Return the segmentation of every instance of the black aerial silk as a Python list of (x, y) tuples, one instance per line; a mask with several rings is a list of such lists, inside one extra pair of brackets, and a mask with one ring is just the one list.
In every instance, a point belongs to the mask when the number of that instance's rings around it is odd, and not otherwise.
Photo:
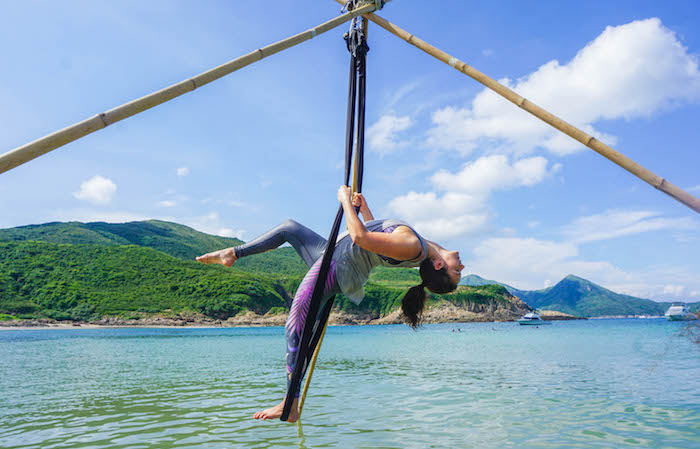
[[(319, 307), (323, 297), (324, 283), (329, 271), (330, 265), (343, 216), (342, 204), (338, 209), (327, 243), (302, 332), (302, 335), (286, 397), (281, 420), (287, 421), (294, 400), (300, 387), (300, 382), (306, 372), (308, 365), (323, 332), (334, 302), (335, 296), (328, 300), (320, 316)], [(344, 37), (351, 55), (346, 130), (345, 174), (344, 185), (349, 186), (354, 139), (355, 118), (357, 114), (357, 191), (361, 193), (364, 159), (365, 99), (366, 85), (366, 54), (369, 49), (362, 27), (353, 27)]]

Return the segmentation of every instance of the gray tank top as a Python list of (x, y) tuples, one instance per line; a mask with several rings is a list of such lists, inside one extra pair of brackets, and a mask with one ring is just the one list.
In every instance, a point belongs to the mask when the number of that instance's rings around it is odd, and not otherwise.
[(336, 276), (342, 292), (355, 304), (360, 304), (364, 297), (364, 285), (367, 281), (373, 268), (378, 266), (397, 267), (417, 267), (427, 256), (428, 252), (425, 240), (409, 225), (401, 220), (390, 219), (369, 221), (365, 223), (366, 229), (371, 232), (393, 232), (397, 226), (406, 226), (414, 232), (420, 241), (422, 250), (413, 260), (399, 261), (366, 250), (353, 243), (348, 231), (341, 234), (338, 238), (333, 258), (336, 263)]

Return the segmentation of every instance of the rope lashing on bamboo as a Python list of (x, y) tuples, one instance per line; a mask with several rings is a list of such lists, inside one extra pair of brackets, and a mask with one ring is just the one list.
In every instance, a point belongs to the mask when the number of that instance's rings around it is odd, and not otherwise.
[[(376, 8), (375, 11), (378, 11), (382, 9), (386, 3), (390, 2), (392, 0), (346, 0), (343, 7), (341, 9), (341, 13), (343, 13), (354, 8), (363, 3), (370, 3), (374, 2)], [(342, 3), (344, 2), (339, 2)]]
[(207, 71), (148, 95), (101, 113), (12, 150), (0, 156), (0, 174), (60, 147), (119, 121), (132, 116), (192, 91), (220, 78), (267, 57), (311, 39), (332, 29), (362, 14), (373, 11), (376, 7), (375, 2), (360, 5), (360, 6), (311, 29), (259, 49)]
[[(325, 284), (343, 215), (342, 204), (338, 210), (326, 246), (316, 282), (314, 286), (291, 376), (281, 418), (282, 422), (288, 419), (300, 382), (307, 370), (311, 369), (305, 383), (303, 396), (299, 402), (299, 413), (301, 413), (315, 363), (333, 305), (335, 296), (329, 298), (319, 315), (320, 304), (323, 299)], [(364, 136), (366, 77), (366, 66), (365, 61), (366, 53), (369, 49), (364, 40), (364, 34), (361, 27), (351, 27), (350, 31), (345, 37), (347, 46), (351, 55), (346, 126), (345, 172), (344, 185), (349, 185), (354, 141), (355, 119), (357, 114), (357, 124), (356, 181), (356, 190), (361, 192), (364, 158)]]
[[(673, 184), (667, 180), (655, 174), (644, 167), (588, 134), (531, 102), (500, 83), (463, 62), (429, 44), (392, 23), (372, 13), (368, 13), (364, 17), (405, 41), (445, 63), (487, 87), (541, 120), (578, 141), (644, 181), (690, 208), (696, 212), (700, 213), (700, 199)], [(334, 0), (339, 3), (344, 3), (343, 0)]]

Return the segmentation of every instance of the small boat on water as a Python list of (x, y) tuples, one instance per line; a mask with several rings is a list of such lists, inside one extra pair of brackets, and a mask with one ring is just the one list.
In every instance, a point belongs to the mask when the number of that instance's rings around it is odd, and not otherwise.
[(521, 318), (516, 321), (521, 325), (536, 325), (534, 326), (543, 325), (549, 325), (553, 324), (549, 321), (542, 320), (540, 316), (536, 310), (532, 312), (528, 313)]
[(672, 321), (681, 321), (692, 320), (696, 319), (696, 316), (690, 312), (686, 304), (680, 303), (674, 303), (665, 313), (667, 320)]

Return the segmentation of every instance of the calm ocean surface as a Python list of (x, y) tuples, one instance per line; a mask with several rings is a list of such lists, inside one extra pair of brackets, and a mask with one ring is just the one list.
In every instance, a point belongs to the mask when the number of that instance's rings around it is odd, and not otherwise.
[(267, 448), (287, 446), (305, 448), (610, 448), (627, 447), (700, 449), (700, 348), (680, 332), (688, 324), (651, 319), (560, 322), (537, 328), (500, 323), (430, 325), (415, 333), (404, 326), (329, 327), (300, 425), (251, 419), (254, 412), (280, 402), (285, 384), (283, 328), (0, 330), (0, 448)]

